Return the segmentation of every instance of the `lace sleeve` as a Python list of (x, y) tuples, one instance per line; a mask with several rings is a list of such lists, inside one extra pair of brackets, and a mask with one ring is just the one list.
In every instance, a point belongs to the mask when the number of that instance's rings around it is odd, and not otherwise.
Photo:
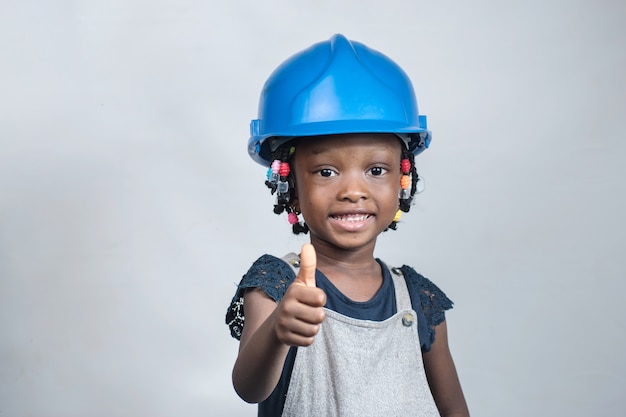
[(445, 311), (453, 308), (453, 302), (447, 297), (445, 293), (432, 282), (417, 272), (411, 267), (404, 265), (401, 269), (405, 277), (414, 308), (417, 310), (415, 303), (419, 302), (423, 316), (428, 332), (427, 340), (421, 340), (422, 349), (427, 352), (435, 341), (435, 327), (445, 321)]
[(243, 329), (245, 319), (244, 308), (244, 293), (247, 288), (261, 288), (269, 297), (278, 302), (282, 299), (288, 287), (295, 278), (295, 274), (290, 266), (285, 262), (280, 259), (270, 255), (264, 255), (254, 262), (254, 263), (243, 277), (237, 287), (236, 292), (227, 310), (225, 322), (229, 326), (232, 338), (239, 340)]

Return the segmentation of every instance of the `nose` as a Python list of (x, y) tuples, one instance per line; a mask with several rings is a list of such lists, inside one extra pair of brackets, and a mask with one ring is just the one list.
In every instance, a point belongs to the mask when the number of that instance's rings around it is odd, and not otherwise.
[(369, 198), (370, 190), (365, 177), (362, 172), (356, 173), (344, 173), (341, 177), (341, 183), (338, 197), (340, 200), (355, 203), (359, 202), (360, 200)]

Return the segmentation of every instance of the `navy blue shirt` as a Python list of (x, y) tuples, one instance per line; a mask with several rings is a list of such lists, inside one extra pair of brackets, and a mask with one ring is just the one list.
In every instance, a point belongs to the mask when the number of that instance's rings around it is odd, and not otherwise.
[(324, 291), (327, 297), (327, 301), (325, 307), (346, 316), (363, 320), (382, 321), (394, 315), (397, 311), (395, 292), (392, 279), (389, 270), (379, 261), (383, 274), (383, 282), (381, 286), (374, 296), (369, 301), (361, 302), (353, 301), (338, 290), (326, 276), (318, 270), (316, 270), (316, 286)]

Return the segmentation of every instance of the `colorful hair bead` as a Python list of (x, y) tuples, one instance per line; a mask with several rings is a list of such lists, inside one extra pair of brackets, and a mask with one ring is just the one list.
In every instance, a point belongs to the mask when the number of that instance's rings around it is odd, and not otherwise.
[(400, 184), (402, 189), (408, 189), (410, 185), (410, 177), (407, 175), (403, 175), (401, 178)]
[(299, 220), (297, 215), (293, 212), (289, 212), (288, 216), (288, 220), (291, 225), (293, 225), (299, 223)]
[(289, 189), (289, 183), (286, 181), (279, 181), (278, 184), (277, 189), (279, 193), (280, 194), (284, 194), (288, 193)]
[(279, 172), (281, 161), (279, 160), (274, 160), (268, 170), (268, 181), (271, 183), (275, 184), (278, 182), (279, 176)]
[(290, 171), (290, 167), (288, 163), (286, 162), (282, 162), (281, 164), (280, 162), (279, 173), (281, 177), (286, 177), (289, 175)]
[(402, 211), (400, 210), (398, 210), (395, 215), (393, 219), (393, 222), (398, 222), (400, 219), (402, 215)]
[(405, 158), (401, 160), (401, 169), (403, 174), (409, 174), (411, 166), (409, 159)]

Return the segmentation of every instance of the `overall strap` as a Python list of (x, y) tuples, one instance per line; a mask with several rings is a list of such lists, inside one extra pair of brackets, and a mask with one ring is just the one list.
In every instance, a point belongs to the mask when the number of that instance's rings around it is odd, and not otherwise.
[(389, 267), (385, 266), (390, 270), (394, 285), (396, 297), (397, 311), (412, 310), (412, 305), (406, 281), (404, 277), (403, 273), (401, 269), (396, 267)]

